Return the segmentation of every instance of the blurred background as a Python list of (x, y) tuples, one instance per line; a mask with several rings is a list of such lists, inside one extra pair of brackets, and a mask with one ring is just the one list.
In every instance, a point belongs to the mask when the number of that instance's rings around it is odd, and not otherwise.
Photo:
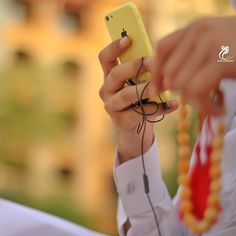
[[(98, 91), (104, 79), (97, 58), (98, 53), (110, 40), (103, 21), (104, 14), (112, 8), (127, 1), (114, 0), (0, 0), (0, 158), (0, 196), (53, 214), (62, 217), (71, 221), (111, 235), (117, 235), (116, 228), (116, 204), (117, 196), (113, 181), (112, 173), (115, 145), (115, 134), (110, 121), (103, 109), (103, 105), (98, 96)], [(152, 42), (184, 25), (189, 21), (205, 15), (219, 15), (232, 14), (233, 10), (227, 0), (158, 0), (138, 0), (134, 2), (138, 5)], [(170, 194), (174, 195), (176, 191), (176, 165), (177, 161), (176, 134), (177, 115), (175, 113), (168, 116), (156, 126), (163, 176), (167, 184)], [(193, 127), (192, 138), (197, 134)], [(193, 115), (193, 125), (196, 120)]]

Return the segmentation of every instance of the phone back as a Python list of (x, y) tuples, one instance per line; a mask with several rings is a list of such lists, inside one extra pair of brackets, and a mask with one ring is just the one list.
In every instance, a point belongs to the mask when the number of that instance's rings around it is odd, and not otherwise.
[[(108, 12), (105, 16), (105, 22), (112, 40), (113, 41), (117, 40), (127, 35), (132, 41), (131, 47), (126, 50), (119, 58), (120, 62), (123, 63), (134, 60), (140, 58), (140, 64), (142, 57), (153, 56), (153, 50), (138, 9), (134, 3), (130, 2), (115, 8)], [(150, 73), (147, 72), (139, 76), (139, 81), (141, 82), (150, 81), (151, 78)], [(169, 93), (167, 91), (161, 94), (163, 102), (165, 101)], [(161, 102), (160, 97), (150, 99), (150, 101)]]
[(153, 50), (147, 34), (137, 7), (134, 3), (128, 3), (114, 9), (107, 13), (105, 17), (105, 21), (111, 37), (113, 41), (118, 39), (127, 35), (131, 38), (132, 42), (132, 46), (119, 57), (121, 63), (133, 60), (139, 58), (153, 55)]

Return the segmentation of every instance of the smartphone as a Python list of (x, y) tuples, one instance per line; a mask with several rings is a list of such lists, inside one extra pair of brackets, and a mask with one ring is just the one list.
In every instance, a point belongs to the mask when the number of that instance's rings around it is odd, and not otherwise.
[[(130, 61), (140, 58), (140, 64), (142, 57), (153, 56), (153, 49), (145, 29), (141, 16), (137, 7), (134, 3), (130, 2), (125, 4), (111, 10), (105, 15), (104, 19), (112, 41), (119, 39), (126, 36), (130, 37), (132, 41), (131, 47), (126, 50), (119, 58), (120, 63), (124, 63)], [(154, 101), (158, 103), (165, 102), (168, 96), (168, 90), (160, 95), (161, 99), (158, 97), (148, 99), (148, 101)], [(151, 78), (150, 73), (147, 72), (139, 76), (139, 82), (145, 82), (150, 81)], [(127, 82), (131, 85), (135, 85), (135, 81), (129, 81)]]

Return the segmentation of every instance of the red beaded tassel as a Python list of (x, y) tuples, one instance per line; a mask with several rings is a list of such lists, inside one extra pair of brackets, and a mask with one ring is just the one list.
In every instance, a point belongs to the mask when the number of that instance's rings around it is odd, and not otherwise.
[[(191, 231), (198, 234), (208, 231), (216, 221), (218, 217), (220, 209), (220, 198), (221, 182), (220, 184), (221, 171), (220, 167), (221, 163), (221, 152), (223, 145), (224, 126), (221, 122), (217, 124), (216, 130), (213, 130), (212, 126), (211, 117), (207, 117), (205, 129), (205, 137), (204, 144), (199, 136), (194, 150), (195, 158), (193, 165), (189, 172), (190, 145), (188, 128), (189, 126), (187, 118), (187, 112), (183, 98), (181, 98), (179, 131), (178, 139), (179, 145), (180, 162), (179, 167), (179, 183), (182, 187), (182, 191), (180, 197), (180, 214), (182, 219)], [(202, 153), (205, 153), (205, 159), (200, 157), (202, 157)]]

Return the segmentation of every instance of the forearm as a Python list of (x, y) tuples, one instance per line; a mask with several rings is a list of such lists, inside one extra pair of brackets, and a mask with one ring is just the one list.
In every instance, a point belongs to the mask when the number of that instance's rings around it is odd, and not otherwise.
[[(134, 236), (149, 236), (153, 235), (158, 236), (158, 230), (155, 221), (154, 215), (147, 197), (144, 191), (142, 175), (143, 175), (143, 170), (141, 156), (139, 156), (117, 166), (114, 171), (114, 175), (116, 184), (120, 197), (118, 216), (118, 223), (120, 235)], [(145, 164), (148, 177), (150, 190), (149, 195), (155, 210), (161, 230), (161, 235), (169, 236), (170, 235), (185, 235), (181, 223), (179, 223), (170, 197), (161, 176), (160, 164), (158, 159), (157, 146), (155, 140), (150, 148), (144, 153)], [(130, 221), (130, 225), (126, 224)]]

